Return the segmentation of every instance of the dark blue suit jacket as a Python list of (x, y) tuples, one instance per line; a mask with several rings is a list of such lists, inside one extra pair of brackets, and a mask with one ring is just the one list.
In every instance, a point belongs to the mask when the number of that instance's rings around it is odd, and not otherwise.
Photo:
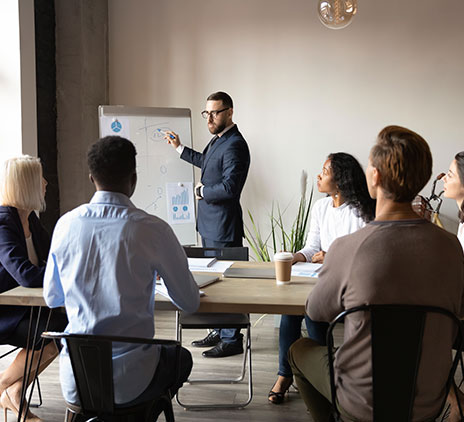
[[(39, 262), (39, 267), (32, 264), (28, 257), (26, 242), (22, 225), (16, 207), (0, 206), (0, 293), (19, 286), (30, 287), (42, 287), (46, 262), (50, 246), (50, 238), (34, 212), (29, 215), (29, 224), (33, 242)], [(0, 310), (0, 342), (4, 341), (11, 333), (29, 309), (26, 307), (1, 305)]]
[(227, 242), (240, 241), (244, 234), (242, 212), (240, 204), (240, 196), (246, 180), (250, 163), (250, 155), (247, 143), (235, 125), (214, 142), (211, 148), (206, 147), (202, 154), (185, 146), (180, 158), (201, 168), (201, 181), (204, 186), (202, 199), (198, 201), (198, 208), (197, 229), (203, 238), (215, 241)]

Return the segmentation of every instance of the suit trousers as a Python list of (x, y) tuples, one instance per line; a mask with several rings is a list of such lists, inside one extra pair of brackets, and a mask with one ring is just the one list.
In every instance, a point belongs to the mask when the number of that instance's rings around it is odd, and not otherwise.
[[(239, 344), (242, 340), (242, 336), (239, 329), (214, 329), (219, 333), (221, 340), (226, 343), (235, 344)], [(202, 237), (202, 246), (206, 248), (218, 248), (235, 247), (239, 247), (243, 246), (243, 242), (241, 237), (231, 242), (225, 242), (209, 240)]]

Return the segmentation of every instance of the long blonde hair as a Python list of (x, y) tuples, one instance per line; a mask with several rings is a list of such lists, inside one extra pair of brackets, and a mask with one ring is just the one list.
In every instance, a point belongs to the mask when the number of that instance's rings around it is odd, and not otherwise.
[(39, 158), (33, 157), (28, 155), (24, 155), (6, 160), (3, 165), (1, 177), (0, 192), (0, 196), (1, 204), (5, 206), (12, 206), (19, 209), (44, 211), (45, 207), (45, 202), (43, 186), (43, 177), (42, 166)]

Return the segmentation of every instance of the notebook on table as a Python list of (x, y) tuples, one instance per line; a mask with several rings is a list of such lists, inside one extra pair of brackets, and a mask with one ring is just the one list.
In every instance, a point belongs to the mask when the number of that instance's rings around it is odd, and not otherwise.
[(197, 273), (193, 274), (194, 279), (200, 289), (209, 285), (219, 280), (219, 277), (214, 275), (208, 274), (200, 274)]
[(249, 278), (270, 279), (275, 279), (275, 268), (271, 267), (261, 268), (238, 268), (230, 267), (223, 273), (224, 277), (235, 278)]
[(190, 258), (189, 256), (188, 260), (189, 268), (208, 268), (210, 267), (217, 262), (217, 258), (215, 257), (211, 258)]

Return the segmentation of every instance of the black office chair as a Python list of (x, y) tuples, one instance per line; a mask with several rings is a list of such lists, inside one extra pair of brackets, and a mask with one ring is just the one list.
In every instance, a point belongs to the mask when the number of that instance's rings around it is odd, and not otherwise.
[(215, 257), (219, 260), (248, 261), (249, 259), (249, 252), (248, 247), (238, 247), (216, 248), (212, 248), (194, 247), (184, 246), (184, 250), (188, 258), (211, 258)]
[[(358, 312), (369, 312), (371, 323), (371, 344), (373, 396), (373, 415), (371, 420), (375, 422), (411, 422), (416, 389), (417, 377), (420, 365), (423, 339), (427, 316), (433, 314), (440, 314), (449, 320), (442, 323), (454, 324), (457, 335), (454, 347), (457, 351), (452, 363), (446, 385), (446, 393), (433, 421), (440, 415), (445, 404), (447, 395), (451, 385), (455, 388), (454, 375), (462, 352), (464, 333), (460, 320), (451, 312), (443, 308), (431, 306), (401, 305), (363, 305), (346, 310), (336, 317), (330, 325), (327, 334), (327, 341), (332, 400), (335, 421), (342, 421), (336, 395), (334, 368), (334, 345), (332, 333), (334, 328), (346, 315)], [(449, 349), (449, 355), (436, 358), (450, 359), (452, 351)], [(440, 333), (436, 333), (437, 337), (434, 341), (440, 342)], [(434, 371), (433, 367), (426, 370)], [(462, 411), (460, 407), (462, 421)]]
[(67, 403), (65, 422), (97, 421), (106, 422), (155, 422), (163, 411), (167, 422), (174, 422), (174, 417), (170, 392), (166, 391), (163, 395), (151, 401), (132, 406), (115, 405), (114, 400), (114, 393), (112, 359), (112, 342), (119, 342), (143, 344), (172, 345), (177, 347), (178, 356), (180, 356), (180, 345), (178, 341), (126, 337), (106, 336), (44, 332), (41, 337), (56, 339), (65, 338), (75, 379), (80, 405)]
[[(204, 329), (229, 328), (246, 329), (245, 344), (245, 348), (240, 376), (234, 378), (194, 379), (190, 379), (186, 382), (190, 384), (232, 384), (239, 383), (245, 379), (247, 361), (248, 363), (248, 397), (246, 401), (237, 403), (188, 404), (181, 401), (178, 391), (176, 398), (177, 403), (185, 409), (216, 408), (242, 408), (246, 406), (251, 402), (253, 393), (251, 355), (251, 326), (249, 314), (213, 313), (202, 313), (188, 314), (178, 311), (176, 316), (177, 334), (177, 339), (182, 345), (182, 329)], [(248, 261), (249, 257), (248, 247), (209, 248), (195, 247), (184, 247), (187, 256), (193, 258), (215, 257), (220, 260)]]

